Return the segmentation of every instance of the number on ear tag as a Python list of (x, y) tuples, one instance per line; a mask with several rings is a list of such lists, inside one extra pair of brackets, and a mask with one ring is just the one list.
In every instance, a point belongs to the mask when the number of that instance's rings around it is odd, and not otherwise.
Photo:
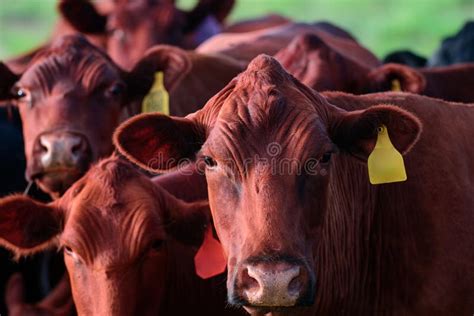
[(142, 104), (142, 113), (155, 112), (162, 113), (168, 115), (170, 114), (169, 107), (169, 95), (164, 86), (163, 72), (159, 72), (155, 73), (155, 80), (153, 85), (149, 93), (145, 97)]
[(372, 184), (379, 184), (405, 181), (407, 178), (406, 172), (402, 155), (398, 152), (391, 142), (389, 136), (387, 127), (384, 125), (378, 128), (378, 132), (377, 141), (374, 149), (368, 158), (368, 170), (370, 182)]

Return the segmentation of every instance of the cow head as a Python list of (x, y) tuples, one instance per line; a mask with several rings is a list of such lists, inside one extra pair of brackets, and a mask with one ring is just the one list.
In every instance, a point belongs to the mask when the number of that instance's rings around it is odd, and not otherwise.
[(409, 67), (396, 64), (388, 64), (380, 66), (372, 60), (373, 55), (358, 43), (351, 39), (342, 39), (322, 34), (308, 34), (300, 35), (291, 42), (289, 46), (282, 49), (275, 56), (285, 69), (303, 83), (318, 91), (341, 91), (359, 94), (374, 92), (396, 90), (414, 93), (421, 93), (425, 87), (425, 80), (422, 74)]
[[(303, 83), (312, 88), (318, 91), (328, 91), (326, 90), (355, 92), (360, 90), (361, 81), (365, 78), (365, 73), (367, 73), (367, 66), (355, 59), (348, 57), (345, 51), (341, 52), (334, 48), (329, 42), (334, 39), (331, 35), (304, 34), (297, 37), (286, 47), (280, 50), (275, 57), (285, 69)], [(355, 45), (356, 49), (364, 49), (352, 40), (339, 40), (339, 42), (347, 42)], [(335, 45), (338, 45), (337, 40)]]
[(131, 72), (123, 71), (117, 66), (102, 52), (90, 44), (83, 37), (75, 35), (61, 38), (47, 49), (42, 50), (32, 61), (23, 74), (15, 75), (1, 64), (0, 99), (12, 101), (18, 106), (23, 124), (23, 131), (27, 161), (26, 177), (30, 180), (35, 180), (44, 191), (55, 197), (60, 195), (87, 170), (91, 162), (110, 154), (112, 150), (112, 134), (123, 116), (137, 113), (138, 109), (132, 108), (132, 104), (139, 104), (152, 85), (155, 71), (162, 70), (165, 74), (165, 84), (168, 90), (173, 90), (176, 84), (189, 71), (191, 62), (185, 52), (179, 49), (166, 46), (153, 48), (145, 55)]
[(368, 88), (368, 92), (383, 91), (404, 91), (418, 94), (422, 94), (426, 86), (426, 80), (422, 73), (408, 66), (393, 63), (389, 63), (374, 69), (367, 75), (367, 82), (370, 87)]
[(50, 204), (43, 204), (22, 196), (13, 196), (0, 200), (0, 245), (12, 250), (17, 256), (29, 255), (50, 247), (55, 247), (64, 251), (64, 258), (72, 289), (73, 298), (79, 315), (158, 315), (160, 306), (166, 303), (165, 293), (171, 289), (167, 282), (176, 277), (172, 272), (189, 273), (188, 266), (192, 268), (193, 256), (196, 248), (202, 241), (210, 216), (207, 202), (186, 203), (176, 199), (162, 188), (157, 186), (127, 163), (114, 158), (109, 158), (92, 167), (88, 174), (68, 190), (64, 196)]
[(165, 171), (176, 167), (182, 159), (197, 159), (205, 167), (212, 215), (216, 229), (228, 257), (228, 296), (230, 304), (243, 305), (249, 312), (264, 313), (313, 303), (318, 282), (314, 267), (320, 263), (315, 251), (321, 241), (321, 230), (327, 216), (329, 193), (334, 194), (331, 180), (341, 175), (333, 175), (334, 169), (341, 168), (342, 161), (363, 166), (376, 141), (377, 128), (383, 124), (390, 130), (393, 143), (402, 153), (406, 153), (417, 140), (420, 130), (419, 120), (411, 114), (394, 106), (380, 105), (351, 112), (347, 112), (332, 105), (324, 98), (295, 80), (272, 57), (261, 55), (252, 61), (247, 70), (207, 103), (203, 109), (185, 118), (176, 118), (155, 114), (136, 116), (117, 129), (114, 139), (117, 148), (131, 160), (147, 170)]
[(185, 12), (176, 8), (174, 0), (117, 0), (108, 15), (100, 15), (92, 3), (86, 0), (62, 0), (59, 5), (59, 9), (63, 17), (78, 31), (85, 34), (105, 35), (107, 51), (111, 57), (117, 64), (126, 69), (130, 69), (143, 55), (149, 48), (157, 44), (171, 44), (179, 46), (186, 46), (185, 40), (186, 35), (196, 30), (200, 24), (209, 14), (223, 19), (229, 13), (234, 1), (230, 0), (200, 1), (194, 10), (190, 12)]

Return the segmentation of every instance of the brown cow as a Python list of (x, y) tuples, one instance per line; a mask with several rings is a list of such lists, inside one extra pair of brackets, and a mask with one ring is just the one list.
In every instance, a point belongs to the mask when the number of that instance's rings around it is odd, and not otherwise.
[(60, 0), (59, 9), (63, 18), (78, 31), (88, 35), (95, 34), (105, 38), (105, 46), (108, 53), (116, 63), (125, 69), (129, 69), (142, 58), (143, 54), (151, 47), (158, 44), (171, 44), (186, 48), (193, 48), (209, 37), (219, 32), (223, 21), (230, 12), (236, 0), (199, 0), (195, 8), (187, 13), (177, 8), (174, 0), (116, 0), (113, 7), (108, 14), (102, 14), (98, 12), (93, 4), (86, 0)]
[[(253, 315), (469, 315), (474, 309), (474, 211), (474, 148), (471, 143), (474, 138), (474, 106), (447, 102), (413, 94), (385, 93), (361, 96), (339, 93), (318, 94), (290, 76), (275, 59), (264, 55), (255, 59), (246, 70), (197, 112), (182, 119), (156, 114), (136, 116), (118, 128), (114, 140), (120, 150), (143, 168), (166, 171), (183, 158), (190, 159), (198, 155), (198, 161), (205, 163), (210, 205), (215, 226), (228, 258), (228, 299), (231, 304), (244, 307)], [(376, 144), (378, 128), (386, 126), (393, 145), (404, 155), (408, 178), (406, 182), (376, 185), (369, 184), (366, 160)]]
[[(352, 49), (355, 44), (360, 47), (352, 35), (340, 28), (328, 22), (320, 22), (312, 24), (296, 23), (288, 23), (284, 25), (256, 31), (244, 33), (224, 33), (216, 35), (200, 45), (195, 51), (206, 54), (220, 54), (228, 56), (232, 58), (249, 62), (259, 54), (264, 53), (270, 55), (274, 55), (281, 49), (289, 44), (296, 36), (307, 33), (316, 34), (328, 39), (329, 42), (334, 42), (335, 45), (348, 45), (345, 49)], [(367, 50), (363, 51), (359, 49), (359, 52), (364, 54), (359, 58), (362, 58), (372, 65), (377, 66), (380, 62), (377, 57)], [(342, 43), (338, 44), (339, 39)]]
[[(83, 37), (77, 35), (62, 38), (36, 56), (25, 72), (15, 80), (0, 81), (0, 99), (14, 98), (9, 92), (13, 82), (17, 81), (15, 85), (17, 103), (23, 123), (23, 131), (27, 161), (27, 179), (36, 181), (43, 190), (54, 197), (58, 197), (76, 180), (85, 173), (91, 162), (108, 155), (112, 152), (112, 132), (124, 116), (139, 113), (141, 100), (148, 92), (153, 82), (155, 71), (163, 70), (165, 78), (165, 85), (170, 93), (170, 112), (176, 115), (184, 115), (202, 107), (208, 99), (222, 88), (242, 69), (241, 65), (224, 57), (208, 57), (169, 46), (158, 46), (150, 50), (135, 67), (131, 72), (124, 71), (114, 64), (104, 53), (87, 42)], [(0, 67), (2, 77), (9, 69)]]
[(318, 91), (334, 90), (360, 94), (372, 92), (387, 91), (394, 89), (440, 98), (451, 101), (462, 102), (474, 102), (474, 89), (469, 88), (474, 84), (474, 64), (466, 64), (444, 67), (415, 69), (408, 66), (396, 64), (387, 64), (379, 66), (367, 62), (364, 56), (366, 49), (352, 41), (352, 47), (341, 45), (342, 40), (335, 43), (326, 37), (315, 34), (303, 34), (294, 39), (291, 44), (279, 51), (275, 56), (285, 69), (303, 83)]
[(236, 309), (225, 309), (225, 289), (222, 277), (202, 280), (195, 274), (194, 257), (209, 224), (210, 215), (207, 200), (188, 203), (177, 199), (136, 170), (131, 164), (113, 157), (101, 161), (90, 169), (88, 173), (68, 190), (63, 197), (49, 204), (43, 204), (23, 196), (11, 196), (0, 200), (0, 244), (14, 252), (18, 256), (25, 256), (53, 247), (64, 250), (64, 259), (70, 279), (73, 298), (79, 315), (191, 315), (197, 313), (201, 315), (240, 315)]

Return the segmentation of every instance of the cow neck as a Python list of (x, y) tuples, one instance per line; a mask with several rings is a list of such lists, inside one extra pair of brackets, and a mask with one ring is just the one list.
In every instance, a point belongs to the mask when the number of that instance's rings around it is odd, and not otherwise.
[(326, 216), (324, 221), (321, 240), (315, 254), (317, 286), (317, 295), (314, 307), (324, 314), (362, 314), (367, 315), (367, 311), (373, 311), (374, 316), (384, 314), (395, 306), (401, 306), (401, 302), (405, 304), (411, 300), (416, 301), (417, 282), (414, 269), (411, 263), (417, 254), (415, 226), (418, 220), (408, 213), (408, 207), (402, 196), (403, 183), (387, 185), (374, 186), (369, 183), (366, 166), (347, 154), (341, 153), (334, 161), (330, 176), (328, 192)]

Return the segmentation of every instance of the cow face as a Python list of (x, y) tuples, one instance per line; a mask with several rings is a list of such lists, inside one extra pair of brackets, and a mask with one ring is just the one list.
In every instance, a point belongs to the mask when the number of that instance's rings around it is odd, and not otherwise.
[(28, 255), (50, 247), (57, 247), (64, 250), (64, 258), (71, 285), (74, 301), (79, 315), (157, 315), (164, 300), (165, 291), (171, 289), (167, 281), (173, 278), (172, 271), (186, 264), (186, 260), (192, 262), (194, 247), (200, 244), (210, 216), (207, 202), (188, 204), (176, 199), (136, 171), (131, 165), (112, 157), (101, 162), (91, 169), (87, 175), (68, 190), (63, 197), (50, 204), (43, 204), (22, 196), (13, 196), (0, 200), (0, 244), (15, 252), (17, 256)]
[(149, 48), (157, 44), (170, 44), (180, 46), (196, 46), (198, 43), (186, 42), (186, 35), (195, 30), (204, 19), (210, 14), (217, 16), (221, 15), (225, 12), (224, 17), (229, 13), (234, 1), (227, 0), (209, 1), (200, 1), (194, 10), (190, 12), (181, 11), (175, 5), (175, 0), (138, 0), (134, 1), (124, 0), (115, 1), (113, 8), (108, 15), (100, 15), (90, 1), (62, 0), (59, 5), (61, 14), (75, 29), (85, 34), (99, 34), (106, 37), (106, 47), (108, 53), (116, 63), (125, 69), (130, 69), (144, 54)]
[(174, 86), (189, 70), (190, 62), (185, 52), (171, 47), (163, 47), (152, 50), (141, 60), (131, 72), (125, 72), (118, 67), (103, 53), (80, 36), (67, 36), (57, 41), (50, 47), (40, 52), (21, 75), (15, 76), (5, 67), (0, 67), (1, 76), (6, 79), (0, 83), (1, 98), (14, 100), (19, 109), (23, 125), (23, 131), (27, 161), (26, 177), (30, 180), (35, 180), (42, 189), (54, 197), (58, 197), (87, 170), (91, 162), (110, 154), (112, 150), (111, 135), (123, 116), (137, 113), (139, 104), (152, 85), (154, 72), (160, 70), (165, 71), (165, 86), (172, 91)]
[(347, 164), (364, 164), (376, 141), (377, 128), (384, 123), (391, 132), (392, 141), (400, 151), (406, 152), (417, 139), (420, 129), (419, 121), (409, 113), (391, 106), (382, 105), (352, 112), (346, 112), (330, 104), (323, 98), (294, 79), (271, 57), (259, 56), (249, 65), (248, 69), (205, 105), (202, 110), (183, 119), (173, 118), (155, 114), (138, 116), (119, 127), (114, 137), (116, 145), (123, 154), (142, 167), (154, 171), (172, 169), (183, 159), (193, 159), (197, 153), (198, 161), (205, 166), (211, 209), (217, 232), (228, 257), (228, 297), (231, 304), (242, 305), (251, 313), (262, 314), (283, 309), (312, 304), (318, 283), (316, 250), (323, 239), (321, 231), (332, 205), (327, 204), (336, 189), (331, 181), (332, 177), (340, 177)]
[(130, 69), (143, 55), (147, 49), (157, 44), (171, 44), (178, 45), (183, 39), (183, 35), (184, 14), (175, 7), (173, 1), (163, 1), (159, 3), (156, 1), (148, 1), (128, 2), (118, 5), (111, 15), (108, 16), (107, 27), (107, 32), (110, 34), (107, 42), (107, 50), (112, 59), (118, 64), (126, 69)]

